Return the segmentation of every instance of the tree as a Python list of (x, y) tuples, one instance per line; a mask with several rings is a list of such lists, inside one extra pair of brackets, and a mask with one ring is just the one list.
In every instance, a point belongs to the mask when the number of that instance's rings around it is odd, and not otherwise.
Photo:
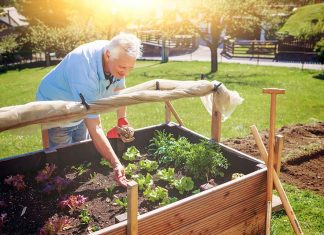
[[(182, 12), (183, 23), (191, 26), (200, 36), (209, 48), (211, 52), (211, 72), (218, 72), (217, 50), (218, 46), (222, 43), (221, 34), (227, 27), (238, 28), (243, 28), (247, 29), (258, 26), (260, 27), (262, 22), (269, 22), (269, 17), (274, 17), (272, 4), (266, 0), (247, 0), (243, 1), (239, 0), (233, 0), (229, 1), (223, 0), (202, 0), (198, 1), (193, 0), (191, 2), (189, 11)], [(202, 23), (207, 24), (210, 28), (210, 35), (203, 31), (198, 25)], [(244, 18), (244, 24), (241, 23)]]

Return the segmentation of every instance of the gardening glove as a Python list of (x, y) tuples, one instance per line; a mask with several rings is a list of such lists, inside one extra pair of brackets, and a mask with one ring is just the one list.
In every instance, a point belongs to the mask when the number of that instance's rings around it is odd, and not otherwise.
[(125, 173), (125, 169), (123, 165), (119, 163), (118, 162), (114, 168), (114, 180), (119, 184), (124, 187), (127, 187), (128, 180), (126, 178)]
[(135, 138), (133, 137), (134, 133), (134, 129), (132, 127), (128, 126), (129, 124), (126, 118), (119, 118), (118, 121), (117, 126), (108, 131), (107, 136), (109, 138), (121, 138), (121, 139), (124, 143), (133, 141)]

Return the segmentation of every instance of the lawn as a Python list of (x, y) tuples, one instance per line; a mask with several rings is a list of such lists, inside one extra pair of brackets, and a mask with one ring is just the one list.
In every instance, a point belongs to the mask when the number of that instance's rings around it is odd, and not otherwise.
[[(286, 94), (277, 96), (277, 118), (276, 127), (301, 123), (311, 123), (324, 120), (324, 89), (323, 80), (317, 78), (319, 71), (306, 70), (302, 71), (298, 69), (234, 64), (219, 64), (219, 73), (206, 76), (211, 80), (218, 80), (225, 84), (229, 89), (237, 90), (245, 100), (237, 109), (227, 121), (222, 124), (222, 139), (246, 136), (250, 131), (250, 126), (254, 124), (261, 130), (267, 129), (269, 125), (269, 107), (270, 99), (269, 95), (262, 94), (262, 88), (269, 87), (286, 88)], [(147, 61), (139, 61), (134, 71), (127, 79), (127, 85), (130, 86), (154, 79), (194, 80), (199, 79), (201, 73), (208, 73), (211, 64), (204, 62), (172, 62), (165, 64)], [(11, 71), (0, 75), (0, 107), (26, 103), (34, 100), (35, 93), (40, 80), (52, 68), (36, 68), (19, 71)], [(299, 190), (289, 185), (285, 185), (289, 199), (306, 234), (321, 234), (324, 228), (322, 223), (324, 198), (311, 192)], [(40, 130), (35, 126), (7, 132), (0, 133), (0, 157), (5, 157), (41, 149)], [(175, 108), (184, 122), (185, 126), (205, 136), (210, 136), (210, 118), (198, 98), (185, 98), (173, 102)], [(151, 103), (142, 105), (130, 106), (128, 110), (128, 119), (135, 128), (139, 128), (164, 122), (164, 103)], [(276, 213), (272, 225), (272, 234), (293, 234), (286, 215)], [(104, 129), (107, 130), (115, 124), (116, 120), (114, 112), (102, 115)]]
[[(270, 96), (262, 93), (262, 88), (271, 87), (286, 88), (286, 94), (277, 96), (277, 127), (299, 123), (310, 123), (324, 119), (324, 105), (323, 80), (315, 78), (319, 71), (303, 70), (292, 68), (285, 68), (232, 64), (220, 64), (218, 73), (209, 75), (207, 79), (222, 81), (229, 89), (237, 90), (244, 99), (244, 101), (227, 121), (223, 122), (222, 129), (222, 139), (246, 136), (250, 131), (249, 127), (255, 123), (260, 130), (269, 128), (269, 110)], [(132, 86), (149, 80), (156, 79), (193, 80), (199, 79), (201, 73), (208, 73), (210, 64), (205, 62), (172, 62), (165, 64), (149, 61), (139, 61), (136, 68), (127, 80), (127, 86)], [(52, 69), (50, 68), (36, 68), (19, 71), (11, 71), (0, 75), (0, 107), (22, 104), (33, 101), (37, 87), (42, 77)], [(40, 131), (37, 125), (12, 131), (0, 133), (1, 150), (0, 158), (37, 150), (41, 148), (41, 143), (39, 135)], [(199, 98), (187, 98), (174, 101), (174, 105), (186, 127), (206, 136), (210, 136), (210, 118), (201, 103)], [(150, 103), (141, 105), (132, 106), (128, 107), (128, 119), (135, 128), (139, 128), (164, 122), (164, 103)], [(116, 124), (115, 112), (102, 115), (104, 129), (107, 130)]]

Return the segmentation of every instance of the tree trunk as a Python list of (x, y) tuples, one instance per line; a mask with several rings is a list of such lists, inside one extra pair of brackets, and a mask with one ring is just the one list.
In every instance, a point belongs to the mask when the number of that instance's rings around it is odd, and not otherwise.
[(218, 59), (217, 48), (210, 48), (211, 52), (211, 73), (214, 73), (218, 71)]
[(50, 53), (49, 52), (45, 52), (46, 68), (47, 67), (51, 66), (50, 65)]

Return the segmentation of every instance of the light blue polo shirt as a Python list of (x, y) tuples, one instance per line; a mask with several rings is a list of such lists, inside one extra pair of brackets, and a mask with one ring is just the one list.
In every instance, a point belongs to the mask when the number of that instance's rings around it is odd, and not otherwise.
[[(96, 100), (114, 95), (114, 90), (117, 88), (125, 88), (125, 79), (118, 79), (114, 78), (114, 82), (109, 86), (109, 80), (105, 79), (102, 62), (102, 56), (109, 44), (109, 41), (105, 40), (100, 40), (82, 45), (72, 51), (51, 71), (43, 78), (38, 88), (36, 95), (36, 101), (43, 101), (59, 100), (68, 101), (81, 101), (79, 94), (81, 93), (85, 98), (86, 102), (90, 103)], [(87, 118), (95, 118), (100, 115), (88, 115)]]

